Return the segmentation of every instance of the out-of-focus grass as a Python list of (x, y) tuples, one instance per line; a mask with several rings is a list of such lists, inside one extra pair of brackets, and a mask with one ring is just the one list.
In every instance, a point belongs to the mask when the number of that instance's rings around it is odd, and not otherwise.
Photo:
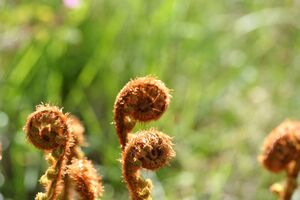
[(159, 121), (136, 127), (136, 129), (154, 126), (174, 137), (177, 155), (171, 166), (154, 173), (146, 173), (154, 182), (154, 199), (181, 199), (185, 200), (206, 199), (212, 200), (223, 199), (237, 200), (274, 199), (267, 189), (270, 184), (281, 179), (261, 169), (256, 160), (263, 138), (275, 125), (287, 117), (299, 118), (300, 96), (300, 64), (299, 3), (295, 1), (259, 1), (255, 0), (205, 1), (192, 0), (180, 1), (169, 0), (147, 1), (82, 1), (78, 8), (72, 9), (65, 7), (62, 1), (7, 1), (0, 1), (0, 139), (4, 146), (3, 159), (0, 163), (0, 199), (33, 199), (36, 192), (41, 190), (38, 180), (46, 166), (42, 153), (27, 143), (22, 129), (27, 115), (34, 110), (34, 106), (42, 102), (51, 102), (78, 116), (86, 126), (86, 136), (90, 146), (84, 149), (88, 156), (97, 166), (103, 177), (105, 188), (104, 199), (127, 199), (127, 191), (121, 179), (120, 152), (118, 141), (111, 124), (114, 99), (120, 89), (130, 78), (153, 74), (165, 82), (170, 88), (174, 89), (172, 102), (168, 111)]

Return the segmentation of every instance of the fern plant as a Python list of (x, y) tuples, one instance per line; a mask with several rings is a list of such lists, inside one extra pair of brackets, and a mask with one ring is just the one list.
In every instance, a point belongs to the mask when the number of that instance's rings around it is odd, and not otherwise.
[(163, 82), (153, 77), (145, 77), (137, 78), (128, 82), (123, 88), (117, 96), (114, 107), (114, 119), (115, 129), (118, 136), (122, 152), (122, 168), (124, 181), (127, 185), (130, 195), (133, 200), (151, 200), (151, 193), (152, 185), (151, 180), (144, 180), (139, 173), (140, 169), (156, 170), (168, 164), (171, 159), (175, 156), (175, 152), (173, 149), (173, 145), (171, 137), (155, 129), (145, 130), (140, 131), (134, 134), (130, 134), (136, 123), (137, 122), (148, 122), (152, 120), (158, 120), (166, 110), (169, 104), (171, 96), (170, 91)]
[(80, 146), (84, 144), (84, 139), (83, 134), (84, 128), (76, 118), (68, 114), (64, 114), (61, 109), (55, 106), (46, 105), (37, 105), (36, 111), (28, 116), (24, 130), (29, 142), (31, 143), (37, 148), (44, 151), (48, 162), (49, 166), (44, 175), (40, 178), (40, 182), (45, 189), (45, 192), (41, 192), (36, 195), (36, 200), (65, 200), (69, 199), (96, 200), (101, 196), (103, 189), (100, 176), (96, 172), (91, 162), (86, 158), (81, 150)]

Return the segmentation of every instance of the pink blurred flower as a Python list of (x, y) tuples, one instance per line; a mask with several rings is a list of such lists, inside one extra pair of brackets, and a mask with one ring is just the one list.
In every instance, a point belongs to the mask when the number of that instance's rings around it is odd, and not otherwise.
[(81, 0), (63, 0), (64, 6), (68, 8), (73, 9), (78, 8), (81, 4)]

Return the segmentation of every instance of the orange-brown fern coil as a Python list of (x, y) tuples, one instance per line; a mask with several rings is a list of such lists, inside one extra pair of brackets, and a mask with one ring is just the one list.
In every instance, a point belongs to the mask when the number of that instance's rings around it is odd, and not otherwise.
[(71, 164), (68, 167), (67, 173), (72, 181), (72, 183), (74, 186), (76, 191), (82, 200), (95, 200), (102, 196), (103, 190), (102, 181), (101, 183), (101, 178), (98, 174), (91, 161), (84, 159), (73, 159)]
[(83, 125), (79, 119), (75, 116), (70, 114), (69, 116), (68, 114), (68, 124), (70, 128), (71, 132), (73, 136), (74, 144), (71, 148), (70, 151), (68, 164), (69, 163), (71, 162), (71, 158), (83, 158), (85, 157), (84, 153), (81, 148), (81, 146), (87, 146), (87, 143), (85, 139), (84, 134), (85, 129)]
[(58, 107), (46, 105), (40, 105), (36, 107), (36, 111), (28, 116), (24, 130), (26, 134), (29, 141), (36, 147), (43, 150), (52, 150), (60, 145), (64, 145), (67, 139), (67, 134), (68, 129), (67, 122), (67, 118)]
[(132, 130), (135, 125), (136, 121), (145, 122), (159, 119), (168, 107), (171, 95), (170, 96), (170, 91), (163, 82), (151, 76), (137, 78), (128, 82), (123, 88), (117, 96), (114, 106), (114, 120), (116, 132), (117, 132), (122, 149), (124, 149), (127, 142), (127, 134)]
[(84, 127), (80, 120), (75, 116), (73, 115), (69, 115), (68, 118), (68, 122), (70, 126), (74, 139), (75, 145), (83, 146), (87, 144), (86, 143), (84, 135), (85, 128)]
[(300, 151), (300, 122), (296, 121), (286, 120), (273, 130), (266, 138), (264, 142), (261, 155), (259, 156), (259, 160), (264, 167), (270, 171), (276, 173), (281, 171), (286, 170), (290, 162), (299, 157)]
[(167, 165), (171, 159), (175, 156), (175, 152), (173, 149), (173, 144), (170, 137), (167, 135), (154, 129), (139, 132), (130, 139), (125, 149), (122, 154), (122, 160), (123, 176), (130, 192), (131, 198), (134, 200), (142, 200), (151, 199), (151, 190), (152, 186), (151, 181), (143, 179), (140, 175), (139, 170), (143, 168), (150, 170), (156, 170)]

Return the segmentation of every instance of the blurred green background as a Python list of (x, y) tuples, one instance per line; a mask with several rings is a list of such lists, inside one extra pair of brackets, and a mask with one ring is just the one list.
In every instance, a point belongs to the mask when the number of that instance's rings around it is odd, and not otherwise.
[(282, 175), (272, 175), (260, 167), (256, 158), (259, 153), (263, 138), (279, 123), (286, 118), (300, 118), (298, 109), (300, 105), (300, 2), (296, 0), (277, 1), (273, 0), (237, 0), (215, 1), (193, 0), (160, 0), (150, 1), (128, 0), (51, 0), (0, 0), (0, 139), (3, 145), (3, 158), (0, 162), (0, 199), (11, 200), (33, 199), (36, 193), (43, 190), (37, 181), (47, 166), (42, 153), (27, 142), (22, 129), (28, 114), (34, 111), (36, 105), (42, 102), (49, 102), (64, 108), (64, 112), (70, 112), (78, 116), (86, 126), (86, 136), (90, 146), (84, 149), (89, 159), (93, 160), (102, 176), (105, 187), (104, 199), (128, 199), (127, 190), (121, 178), (120, 149), (112, 122), (112, 111), (115, 98), (118, 92), (131, 78), (153, 74), (165, 82), (168, 87), (174, 89), (173, 96), (169, 109), (159, 121), (137, 126), (135, 130), (154, 126), (175, 138), (177, 156), (170, 166), (162, 169), (155, 173), (145, 171), (144, 176), (152, 179), (154, 183), (154, 199), (161, 200), (241, 200), (267, 200), (276, 199), (267, 189), (272, 183), (281, 180)]

